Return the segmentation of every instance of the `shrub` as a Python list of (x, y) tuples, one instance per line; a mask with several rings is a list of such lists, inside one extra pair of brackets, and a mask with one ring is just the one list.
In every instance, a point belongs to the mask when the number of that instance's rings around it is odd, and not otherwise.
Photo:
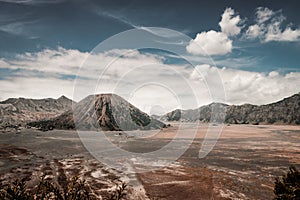
[[(77, 176), (65, 181), (63, 185), (60, 185), (52, 180), (46, 180), (44, 175), (42, 176), (38, 184), (33, 188), (28, 188), (25, 181), (30, 178), (24, 178), (16, 180), (10, 184), (3, 185), (2, 180), (0, 183), (0, 200), (43, 200), (49, 199), (58, 200), (91, 200), (97, 198), (90, 194), (92, 193), (90, 189), (87, 185), (85, 181), (79, 179), (79, 177)], [(117, 185), (115, 191), (112, 191), (111, 195), (107, 198), (110, 200), (119, 200), (123, 199), (126, 195), (126, 189), (127, 185), (123, 182), (121, 185)]]
[(116, 188), (116, 189), (112, 194), (110, 198), (110, 200), (119, 200), (123, 199), (126, 195), (126, 188), (127, 186), (125, 182), (121, 182), (123, 183), (121, 185), (117, 185)]
[(284, 175), (280, 178), (276, 178), (275, 181), (274, 191), (275, 195), (275, 200), (300, 200), (300, 172), (293, 166), (292, 165), (289, 169), (289, 170), (286, 175)]
[(74, 177), (68, 181), (66, 186), (64, 189), (60, 189), (60, 187), (52, 181), (46, 180), (44, 176), (43, 176), (36, 187), (32, 189), (27, 188), (26, 181), (27, 178), (18, 179), (11, 184), (4, 186), (1, 182), (0, 199), (7, 200), (41, 200), (45, 199), (64, 200), (87, 200), (91, 199), (89, 194), (89, 190), (84, 181), (81, 181), (78, 177)]
[(15, 180), (12, 184), (5, 187), (4, 187), (2, 183), (0, 185), (0, 199), (14, 200), (18, 199), (19, 200), (29, 200), (33, 199), (31, 194), (27, 191), (26, 186), (26, 178), (22, 178), (22, 179)]

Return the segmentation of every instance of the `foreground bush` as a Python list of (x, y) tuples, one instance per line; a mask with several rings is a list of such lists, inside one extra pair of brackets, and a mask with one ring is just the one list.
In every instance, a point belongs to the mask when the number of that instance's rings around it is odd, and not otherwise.
[(300, 200), (300, 172), (293, 166), (292, 165), (289, 169), (289, 170), (286, 175), (284, 175), (280, 178), (276, 178), (275, 183), (274, 191), (275, 195), (275, 200)]
[[(33, 188), (28, 188), (25, 181), (29, 178), (24, 178), (16, 180), (10, 184), (4, 186), (0, 181), (0, 200), (49, 200), (47, 199), (56, 200), (91, 200), (97, 198), (91, 195), (92, 192), (85, 182), (81, 180), (76, 176), (67, 181), (65, 185), (60, 186), (53, 181), (45, 180), (44, 175), (40, 180), (37, 186)], [(112, 193), (108, 199), (113, 200), (119, 200), (123, 199), (126, 195), (126, 189), (127, 185), (123, 182), (120, 186), (118, 185), (116, 186), (116, 190), (112, 192)]]
[(118, 184), (116, 187), (116, 191), (111, 195), (110, 199), (113, 200), (119, 200), (123, 199), (126, 195), (126, 187), (127, 187), (126, 183), (123, 182), (120, 186)]
[(27, 178), (18, 179), (11, 184), (4, 186), (1, 183), (0, 198), (2, 200), (41, 200), (45, 199), (64, 200), (87, 200), (91, 199), (89, 193), (89, 189), (83, 180), (82, 182), (78, 177), (74, 177), (70, 180), (68, 182), (65, 186), (61, 188), (56, 184), (52, 181), (47, 181), (43, 176), (36, 187), (31, 189), (27, 188), (26, 182)]

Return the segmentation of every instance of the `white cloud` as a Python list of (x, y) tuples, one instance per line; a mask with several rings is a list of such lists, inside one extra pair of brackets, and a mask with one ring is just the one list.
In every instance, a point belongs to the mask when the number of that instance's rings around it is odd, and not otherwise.
[(262, 36), (263, 34), (264, 36), (265, 31), (264, 33), (264, 28), (260, 25), (255, 24), (250, 26), (249, 26), (245, 34), (246, 38), (250, 39), (254, 39)]
[(212, 69), (210, 65), (206, 64), (201, 64), (203, 65), (196, 65), (194, 69), (190, 75), (190, 79), (193, 80), (197, 81), (198, 80), (203, 80), (206, 78), (203, 78), (208, 76), (208, 73), (211, 68)]
[(262, 41), (264, 42), (277, 41), (289, 41), (287, 42), (299, 41), (300, 35), (300, 30), (299, 28), (295, 29), (293, 29), (289, 26), (282, 29), (282, 22), (287, 19), (282, 15), (282, 14), (280, 10), (275, 12), (267, 8), (262, 7), (258, 7), (256, 13), (256, 20), (257, 24), (256, 24), (249, 26), (245, 34), (245, 38), (252, 39), (258, 38)]
[[(26, 70), (27, 72), (32, 71), (42, 72), (46, 73), (50, 73), (54, 75), (71, 75), (76, 76), (79, 70), (81, 70), (81, 74), (86, 78), (97, 78), (106, 67), (110, 66), (122, 66), (124, 67), (118, 70), (122, 70), (130, 66), (134, 67), (139, 65), (144, 62), (147, 63), (162, 63), (162, 57), (156, 55), (150, 54), (142, 54), (135, 50), (131, 50), (125, 49), (122, 50), (116, 49), (103, 53), (95, 53), (81, 52), (75, 49), (65, 49), (59, 46), (57, 50), (51, 49), (46, 49), (39, 52), (33, 53), (26, 53), (18, 55), (12, 60), (0, 59), (0, 68), (19, 69)], [(85, 66), (81, 68), (81, 66), (85, 61)]]
[(67, 50), (60, 47), (56, 50), (46, 49), (42, 51), (35, 53), (26, 53), (17, 55), (14, 60), (0, 59), (0, 64), (1, 62), (0, 68), (18, 69), (29, 70), (33, 70), (51, 73), (55, 73), (72, 75), (76, 75), (77, 71), (82, 63), (88, 55), (88, 53), (81, 52), (77, 50)]
[(186, 48), (188, 52), (197, 55), (223, 55), (231, 52), (232, 50), (232, 42), (228, 37), (227, 35), (221, 32), (217, 32), (213, 30), (206, 32), (198, 33), (195, 39), (191, 40), (190, 42)]
[(239, 15), (235, 16), (235, 11), (231, 8), (226, 8), (223, 14), (222, 13), (222, 18), (219, 24), (221, 28), (221, 32), (219, 32), (212, 30), (205, 32), (205, 31), (197, 34), (195, 39), (192, 39), (186, 47), (187, 52), (196, 55), (223, 55), (227, 54), (231, 52), (233, 47), (232, 40), (228, 37), (238, 35), (241, 31), (241, 26), (240, 28), (241, 19)]
[(239, 25), (239, 24), (241, 21), (240, 15), (234, 16), (235, 14), (234, 10), (231, 8), (226, 8), (226, 9), (222, 15), (222, 18), (220, 22), (219, 21), (220, 28), (221, 26), (221, 31), (229, 36), (232, 36), (240, 34), (241, 28)]
[(279, 76), (279, 73), (276, 71), (273, 71), (269, 72), (268, 76), (271, 77), (275, 77)]
[(270, 10), (269, 8), (263, 7), (258, 7), (256, 11), (256, 19), (257, 23), (261, 24), (267, 21), (275, 14), (274, 11)]
[(265, 36), (265, 42), (274, 41), (287, 41), (291, 42), (294, 41), (298, 41), (300, 37), (300, 29), (296, 29), (294, 30), (290, 27), (288, 27), (283, 30), (282, 31), (280, 27), (281, 23), (277, 21), (269, 25)]

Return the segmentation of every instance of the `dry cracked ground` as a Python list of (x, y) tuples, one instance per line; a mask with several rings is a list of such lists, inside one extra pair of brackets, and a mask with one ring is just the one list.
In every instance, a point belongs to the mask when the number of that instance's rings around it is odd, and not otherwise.
[[(198, 154), (208, 127), (205, 123), (199, 126), (180, 126), (183, 124), (173, 124), (173, 126), (162, 130), (158, 132), (134, 131), (121, 134), (117, 132), (105, 132), (113, 144), (129, 152), (141, 153), (152, 152), (162, 148), (173, 140), (182, 141), (182, 146), (186, 145), (185, 141), (189, 140), (194, 141), (188, 147), (184, 154), (178, 158), (171, 164), (164, 166), (164, 160), (159, 157), (150, 160), (146, 160), (139, 157), (129, 159), (131, 164), (129, 169), (124, 160), (116, 159), (124, 169), (114, 169), (114, 166), (107, 166), (91, 155), (83, 145), (76, 131), (65, 131), (57, 130), (46, 132), (30, 129), (23, 129), (20, 133), (10, 132), (2, 132), (0, 136), (0, 178), (6, 181), (10, 181), (18, 177), (27, 176), (32, 177), (28, 184), (33, 185), (37, 182), (40, 175), (44, 174), (50, 179), (60, 180), (60, 177), (78, 175), (91, 187), (94, 196), (105, 199), (120, 181), (125, 181), (129, 184), (127, 199), (244, 199), (273, 199), (274, 178), (285, 173), (290, 165), (300, 166), (300, 126), (240, 125), (223, 126), (221, 135), (213, 149), (206, 157), (199, 159)], [(104, 157), (119, 158), (108, 149), (100, 155)], [(103, 142), (99, 141), (98, 145), (105, 149), (107, 140), (103, 140)], [(145, 170), (134, 174), (134, 170)], [(183, 148), (180, 145), (172, 148)]]

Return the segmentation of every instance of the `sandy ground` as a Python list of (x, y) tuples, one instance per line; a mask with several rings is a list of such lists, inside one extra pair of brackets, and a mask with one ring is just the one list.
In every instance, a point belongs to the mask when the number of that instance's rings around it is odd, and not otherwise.
[[(273, 199), (273, 185), (275, 177), (283, 174), (290, 165), (300, 166), (300, 126), (241, 125), (225, 125), (218, 141), (214, 148), (205, 158), (199, 159), (198, 154), (205, 135), (207, 135), (208, 125), (201, 125), (194, 136), (195, 129), (186, 129), (186, 133), (180, 135), (180, 138), (196, 137), (194, 141), (187, 151), (177, 160), (180, 166), (174, 167), (167, 167), (159, 170), (138, 174), (147, 192), (147, 195), (158, 199)], [(150, 138), (169, 140), (176, 137), (176, 132), (179, 128), (174, 127), (163, 130)]]
[[(128, 199), (256, 199), (273, 199), (273, 185), (275, 177), (283, 174), (291, 164), (300, 167), (300, 126), (238, 125), (211, 126), (210, 130), (222, 130), (219, 139), (211, 152), (201, 160), (198, 155), (206, 135), (212, 140), (214, 135), (206, 132), (209, 128), (207, 124), (202, 124), (198, 127), (194, 124), (173, 124), (173, 126), (159, 131), (133, 131), (119, 136), (114, 132), (105, 134), (110, 135), (118, 147), (130, 152), (143, 153), (151, 152), (160, 149), (174, 140), (181, 142), (186, 145), (185, 141), (190, 140), (192, 141), (183, 155), (179, 157), (170, 166), (159, 165), (164, 162), (159, 158), (146, 161), (137, 157), (130, 159), (132, 168), (127, 170), (125, 164), (123, 170), (119, 170), (112, 167), (106, 166), (91, 156), (83, 146), (75, 131), (56, 131), (42, 132), (25, 128), (18, 134), (13, 132), (7, 133), (0, 133), (0, 178), (7, 180), (12, 180), (16, 177), (28, 175), (35, 177), (30, 181), (33, 185), (40, 173), (46, 173), (49, 177), (56, 178), (63, 174), (68, 176), (80, 174), (83, 179), (87, 180), (95, 195), (105, 197), (115, 188), (115, 184), (123, 180), (129, 183)], [(134, 169), (149, 169), (148, 171), (135, 174)], [(116, 157), (108, 151), (105, 157)], [(106, 143), (100, 143), (104, 148)], [(173, 148), (181, 148), (180, 145)]]
[[(18, 178), (31, 177), (28, 183), (29, 187), (36, 186), (42, 175), (46, 175), (46, 179), (60, 183), (60, 180), (64, 177), (71, 178), (78, 175), (82, 181), (84, 179), (93, 192), (92, 196), (102, 199), (108, 199), (116, 189), (117, 185), (119, 185), (124, 181), (129, 183), (130, 177), (120, 171), (114, 169), (105, 165), (90, 155), (90, 153), (84, 148), (76, 131), (68, 131), (56, 130), (48, 132), (43, 132), (32, 129), (23, 129), (21, 133), (9, 132), (4, 132), (0, 133), (0, 179), (7, 183), (12, 182)], [(127, 188), (127, 199), (146, 199), (144, 188), (140, 185), (136, 186), (131, 184)]]

